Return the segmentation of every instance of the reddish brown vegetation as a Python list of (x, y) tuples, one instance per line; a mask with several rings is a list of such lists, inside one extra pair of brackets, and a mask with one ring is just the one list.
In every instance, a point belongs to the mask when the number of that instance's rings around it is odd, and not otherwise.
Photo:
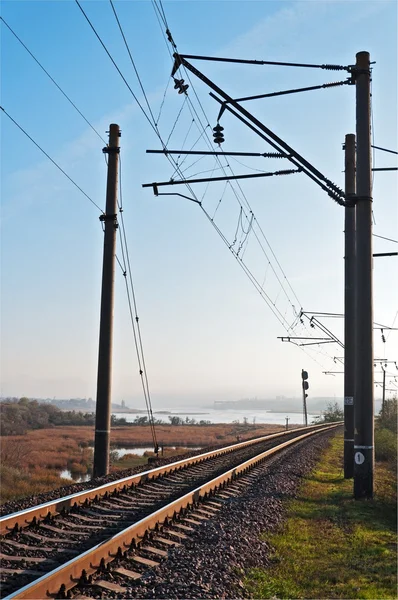
[[(38, 429), (29, 431), (24, 435), (13, 435), (0, 438), (0, 449), (2, 488), (2, 503), (13, 497), (21, 497), (49, 489), (54, 489), (63, 483), (58, 474), (64, 469), (68, 469), (75, 474), (86, 474), (92, 463), (93, 427), (77, 426), (61, 426), (48, 429)], [(159, 446), (196, 447), (217, 446), (236, 442), (238, 438), (242, 441), (249, 438), (257, 437), (282, 430), (282, 425), (261, 425), (255, 426), (231, 424), (201, 425), (160, 425), (155, 428)], [(151, 432), (149, 426), (113, 427), (111, 434), (111, 447), (127, 447), (152, 446)], [(128, 461), (118, 461), (114, 468), (125, 468)], [(134, 463), (134, 459), (130, 457), (129, 461)], [(140, 458), (138, 462), (148, 460)]]

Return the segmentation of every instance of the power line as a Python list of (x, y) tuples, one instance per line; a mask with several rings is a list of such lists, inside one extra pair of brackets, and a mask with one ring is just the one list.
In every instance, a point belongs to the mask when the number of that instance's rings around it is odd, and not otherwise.
[[(121, 159), (119, 154), (119, 163), (120, 171), (119, 184), (120, 194), (119, 213), (122, 227), (121, 228), (122, 232), (120, 236), (121, 249), (123, 262), (123, 274), (125, 281), (126, 290), (133, 333), (140, 375), (147, 412), (156, 454), (158, 449), (153, 413), (146, 365), (138, 314), (136, 298), (133, 281), (126, 234), (123, 215), (122, 184), (122, 180)], [(132, 307), (131, 296), (133, 301)], [(129, 276), (127, 280), (127, 272)], [(134, 315), (133, 312), (133, 305), (134, 307)]]
[(43, 71), (59, 90), (73, 107), (96, 134), (106, 145), (106, 141), (84, 115), (68, 96), (54, 79), (38, 60), (24, 43), (18, 36), (4, 19), (4, 18), (0, 16), (0, 19), (25, 49), (35, 61)]
[(121, 71), (96, 30), (82, 7), (79, 2), (79, 0), (75, 0), (76, 3), (90, 26), (92, 30), (104, 49), (116, 69), (135, 100), (141, 110), (151, 126), (156, 132), (156, 129), (154, 125), (151, 121), (137, 97)]
[(378, 238), (386, 240), (394, 243), (398, 243), (398, 241), (393, 239), (378, 235), (373, 233), (372, 235), (375, 237), (379, 237)]
[(0, 108), (6, 115), (32, 142), (67, 178), (95, 207), (103, 214), (103, 211), (86, 193), (51, 157), (22, 127), (14, 120), (1, 105)]
[(155, 124), (155, 119), (153, 114), (146, 94), (138, 72), (128, 44), (124, 33), (119, 19), (114, 6), (113, 0), (109, 0), (120, 31), (122, 36), (132, 64), (140, 86), (146, 102), (149, 111), (153, 121)]
[(381, 147), (377, 147), (379, 146), (372, 145), (372, 148), (378, 149), (389, 153), (398, 154), (398, 152), (396, 151), (391, 150)]

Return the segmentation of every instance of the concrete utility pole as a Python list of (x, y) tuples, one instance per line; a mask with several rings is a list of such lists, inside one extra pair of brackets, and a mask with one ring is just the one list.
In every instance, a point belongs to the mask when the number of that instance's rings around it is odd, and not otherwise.
[(356, 135), (357, 151), (356, 184), (357, 203), (356, 208), (356, 252), (355, 271), (356, 293), (356, 314), (357, 324), (355, 336), (355, 398), (354, 421), (355, 425), (354, 444), (354, 499), (373, 498), (374, 450), (373, 365), (373, 308), (372, 285), (372, 198), (371, 171), (371, 125), (370, 94), (370, 56), (368, 52), (359, 52), (356, 56), (355, 78), (356, 86)]
[[(354, 472), (354, 387), (355, 365), (355, 228), (356, 212), (355, 204), (351, 207), (345, 206), (345, 281), (344, 334), (344, 451), (344, 478), (353, 478)], [(355, 194), (355, 179), (356, 163), (355, 134), (346, 134), (345, 139), (345, 191), (346, 199)]]
[(285, 418), (286, 422), (286, 430), (288, 430), (288, 425), (290, 418), (288, 417)]
[(120, 129), (118, 125), (111, 123), (109, 134), (109, 145), (102, 151), (108, 155), (108, 164), (106, 202), (106, 212), (100, 218), (104, 225), (104, 242), (100, 322), (99, 347), (95, 431), (94, 462), (93, 477), (106, 475), (109, 471), (110, 426), (111, 420), (111, 387), (112, 365), (113, 317), (115, 261), (117, 221), (117, 191), (118, 187), (119, 147)]
[(386, 372), (385, 367), (384, 369), (382, 365), (383, 377), (383, 384), (382, 403), (382, 413), (384, 417), (385, 404), (385, 400), (386, 384)]

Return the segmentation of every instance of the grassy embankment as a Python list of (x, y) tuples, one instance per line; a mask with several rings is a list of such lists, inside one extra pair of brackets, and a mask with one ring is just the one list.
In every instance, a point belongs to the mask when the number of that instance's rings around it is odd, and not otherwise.
[[(375, 494), (373, 500), (354, 501), (352, 480), (344, 480), (342, 471), (343, 457), (343, 444), (342, 435), (336, 435), (317, 467), (306, 479), (297, 498), (289, 504), (287, 521), (279, 531), (264, 537), (273, 547), (272, 566), (267, 569), (251, 569), (246, 579), (246, 585), (253, 598), (305, 599), (384, 599), (397, 598), (397, 538), (396, 533), (397, 479), (394, 452), (387, 452), (389, 461), (376, 461), (375, 476)], [(382, 451), (386, 444), (382, 438), (380, 447)], [(390, 443), (395, 438), (389, 436)]]
[[(60, 426), (49, 429), (38, 429), (30, 431), (23, 435), (4, 436), (0, 438), (0, 453), (1, 503), (51, 490), (72, 482), (59, 477), (61, 470), (68, 469), (75, 476), (88, 474), (92, 466), (93, 454), (91, 446), (93, 442), (93, 428), (82, 426)], [(241, 440), (278, 431), (284, 428), (279, 425), (236, 425), (219, 424), (202, 426), (196, 425), (182, 425), (178, 426), (164, 425), (155, 427), (159, 446), (176, 446), (178, 449), (165, 448), (165, 457), (183, 453), (185, 447), (204, 447), (236, 442), (238, 434)], [(152, 446), (151, 432), (149, 426), (113, 427), (111, 434), (111, 448)], [(112, 459), (112, 470), (124, 469), (147, 463), (151, 452), (143, 456), (128, 454), (118, 460)]]

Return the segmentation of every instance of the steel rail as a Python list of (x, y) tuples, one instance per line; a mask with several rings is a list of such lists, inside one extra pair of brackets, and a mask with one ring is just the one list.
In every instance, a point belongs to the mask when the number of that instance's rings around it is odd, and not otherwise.
[(250, 468), (272, 455), (286, 448), (315, 434), (333, 429), (340, 426), (341, 422), (330, 425), (324, 425), (291, 440), (286, 441), (271, 449), (267, 450), (218, 476), (165, 506), (94, 547), (6, 597), (5, 600), (24, 599), (33, 599), (53, 597), (58, 597), (61, 585), (64, 593), (77, 585), (84, 570), (87, 576), (95, 573), (101, 565), (111, 562), (125, 550), (131, 547), (132, 543), (140, 544), (146, 533), (158, 526), (166, 525), (181, 511), (205, 498), (218, 489), (235, 480), (237, 476), (245, 474)]
[(7, 515), (0, 517), (0, 535), (4, 535), (13, 530), (16, 526), (20, 528), (27, 527), (35, 520), (44, 520), (47, 516), (57, 514), (82, 504), (87, 500), (92, 500), (121, 489), (126, 486), (130, 486), (156, 478), (160, 476), (209, 459), (248, 446), (280, 436), (289, 435), (293, 433), (322, 427), (322, 425), (313, 425), (306, 428), (293, 429), (276, 433), (231, 445), (215, 450), (203, 453), (190, 458), (184, 459), (111, 482), (102, 485), (91, 489), (76, 493)]

